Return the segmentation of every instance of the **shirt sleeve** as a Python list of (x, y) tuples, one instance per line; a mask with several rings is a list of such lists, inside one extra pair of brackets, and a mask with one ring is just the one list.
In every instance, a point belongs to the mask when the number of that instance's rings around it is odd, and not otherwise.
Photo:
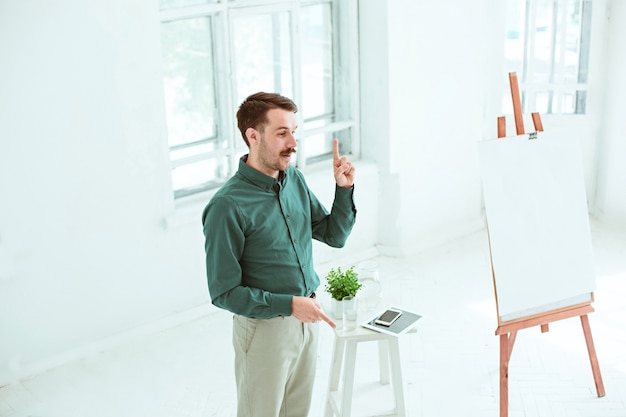
[(347, 188), (336, 186), (333, 204), (330, 214), (329, 214), (315, 196), (311, 192), (311, 207), (313, 238), (335, 248), (340, 248), (344, 246), (350, 234), (355, 223), (356, 215), (356, 210), (353, 198), (354, 190), (354, 186)]
[(247, 317), (258, 318), (271, 318), (279, 316), (290, 316), (292, 311), (292, 295), (271, 293), (261, 289), (242, 286), (242, 269), (239, 261), (243, 253), (245, 242), (245, 218), (240, 211), (236, 203), (227, 197), (223, 196), (213, 199), (206, 207), (203, 214), (203, 229), (205, 237), (206, 268), (208, 285), (212, 303), (216, 306)]

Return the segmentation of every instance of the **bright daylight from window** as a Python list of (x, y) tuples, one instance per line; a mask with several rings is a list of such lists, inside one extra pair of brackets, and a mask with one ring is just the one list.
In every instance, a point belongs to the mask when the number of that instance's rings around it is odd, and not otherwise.
[[(508, 12), (505, 53), (507, 71), (518, 73), (524, 112), (536, 111), (545, 114), (584, 114), (586, 109), (587, 75), (589, 60), (589, 46), (592, 0), (511, 0), (507, 2)], [(513, 112), (508, 92), (502, 102), (506, 112)]]
[(259, 91), (278, 92), (293, 99), (299, 107), (297, 137), (298, 141), (297, 166), (301, 168), (330, 158), (332, 139), (338, 136), (342, 153), (351, 152), (354, 139), (354, 117), (349, 94), (339, 94), (350, 72), (340, 71), (344, 58), (338, 55), (339, 45), (345, 41), (337, 28), (342, 18), (342, 8), (336, 0), (312, 1), (303, 6), (301, 1), (269, 2), (263, 7), (237, 6), (236, 2), (189, 7), (184, 0), (162, 0), (162, 38), (165, 98), (174, 196), (181, 197), (217, 188), (237, 170), (237, 159), (247, 151), (236, 125), (234, 115), (238, 106), (249, 94)]

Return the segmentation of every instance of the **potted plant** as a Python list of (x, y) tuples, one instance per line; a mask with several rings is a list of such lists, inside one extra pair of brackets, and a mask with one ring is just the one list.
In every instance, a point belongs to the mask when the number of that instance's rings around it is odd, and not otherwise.
[(353, 266), (342, 272), (341, 267), (333, 268), (327, 273), (326, 278), (325, 291), (331, 295), (331, 305), (333, 314), (337, 319), (341, 319), (343, 310), (341, 304), (344, 297), (351, 296), (355, 296), (362, 286), (358, 278), (358, 273), (354, 271), (355, 266)]

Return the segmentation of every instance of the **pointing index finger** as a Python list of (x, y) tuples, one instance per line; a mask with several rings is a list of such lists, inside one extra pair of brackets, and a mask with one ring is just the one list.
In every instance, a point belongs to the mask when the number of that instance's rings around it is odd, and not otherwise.
[(327, 323), (332, 329), (336, 328), (336, 325), (332, 319), (322, 312), (321, 315), (321, 319)]
[(333, 143), (333, 160), (336, 166), (339, 161), (340, 157), (339, 154), (338, 143), (338, 139), (336, 138), (334, 138)]

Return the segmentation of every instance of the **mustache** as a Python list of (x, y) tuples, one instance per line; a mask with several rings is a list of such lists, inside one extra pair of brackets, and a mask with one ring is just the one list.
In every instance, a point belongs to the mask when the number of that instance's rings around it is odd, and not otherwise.
[(282, 153), (282, 154), (287, 156), (288, 155), (292, 155), (290, 154), (296, 153), (296, 148), (294, 147), (290, 147), (292, 148), (289, 148), (283, 152)]

